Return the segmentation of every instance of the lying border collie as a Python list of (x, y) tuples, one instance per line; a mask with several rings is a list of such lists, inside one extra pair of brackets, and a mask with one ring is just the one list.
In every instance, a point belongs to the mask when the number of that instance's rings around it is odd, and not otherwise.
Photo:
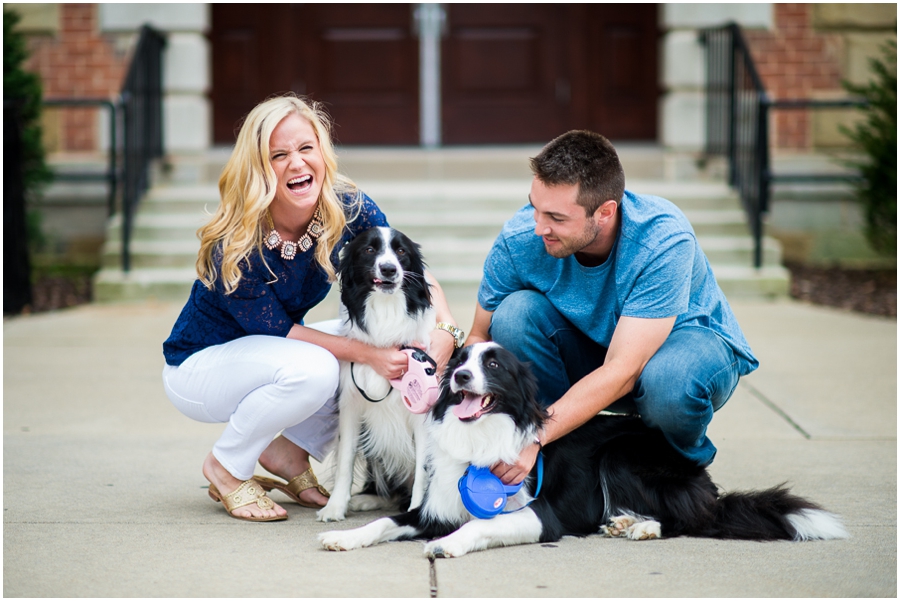
[[(342, 361), (340, 369), (339, 418), (339, 439), (336, 456), (336, 478), (328, 503), (316, 513), (319, 521), (344, 520), (348, 508), (355, 511), (378, 509), (411, 497), (413, 507), (421, 503), (424, 495), (425, 475), (425, 415), (412, 413), (404, 406), (399, 392), (368, 365)], [(339, 277), (342, 304), (345, 309), (346, 336), (375, 346), (396, 348), (416, 342), (427, 348), (430, 332), (435, 328), (436, 318), (424, 272), (425, 266), (419, 246), (399, 231), (378, 226), (360, 234), (342, 250)], [(354, 462), (360, 445), (367, 460), (370, 480), (377, 495), (351, 495)]]
[(547, 415), (535, 400), (536, 384), (529, 370), (509, 352), (492, 342), (464, 348), (446, 369), (441, 396), (430, 413), (429, 435), (430, 480), (423, 505), (408, 512), (378, 520), (355, 530), (322, 532), (317, 538), (329, 550), (349, 550), (391, 540), (441, 537), (426, 544), (425, 552), (428, 557), (455, 557), (492, 547), (559, 540), (564, 535), (582, 536), (597, 533), (637, 540), (685, 535), (726, 539), (773, 540), (841, 539), (848, 536), (838, 517), (778, 486), (768, 490), (720, 495), (705, 469), (687, 460), (671, 447), (660, 432), (649, 428), (636, 416), (598, 415), (574, 432), (544, 447), (543, 486), (534, 500), (534, 474), (526, 478), (526, 485), (512, 498), (521, 509), (489, 519), (476, 519), (465, 510), (456, 484), (469, 465), (489, 466), (498, 461), (512, 463), (525, 446), (531, 443)]

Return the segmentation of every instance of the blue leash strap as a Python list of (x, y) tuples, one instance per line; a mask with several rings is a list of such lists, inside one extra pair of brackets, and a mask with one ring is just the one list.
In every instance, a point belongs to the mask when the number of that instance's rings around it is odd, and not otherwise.
[(533, 497), (529, 502), (511, 511), (504, 511), (501, 513), (512, 513), (528, 507), (538, 497), (542, 487), (543, 473), (543, 452), (540, 450), (537, 459), (537, 483)]

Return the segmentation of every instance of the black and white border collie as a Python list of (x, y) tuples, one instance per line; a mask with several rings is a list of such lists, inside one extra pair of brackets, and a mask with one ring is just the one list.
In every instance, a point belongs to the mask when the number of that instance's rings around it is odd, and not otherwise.
[(459, 557), (467, 553), (498, 546), (557, 541), (564, 535), (583, 536), (598, 533), (637, 540), (684, 535), (725, 539), (774, 540), (845, 539), (848, 535), (838, 517), (778, 486), (764, 491), (720, 494), (705, 469), (690, 462), (671, 447), (660, 432), (647, 427), (638, 416), (598, 415), (574, 432), (544, 447), (543, 486), (534, 500), (535, 472), (513, 499), (522, 509), (487, 519), (476, 519), (464, 509), (456, 484), (469, 464), (487, 467), (498, 461), (513, 462), (548, 417), (535, 400), (535, 383), (530, 371), (510, 352), (491, 342), (465, 348), (448, 366), (444, 377), (442, 394), (429, 416), (430, 480), (422, 506), (393, 517), (382, 518), (355, 530), (323, 532), (317, 538), (328, 550), (348, 550), (397, 539), (433, 539), (424, 546), (428, 557)]
[[(319, 521), (343, 521), (348, 509), (355, 511), (378, 509), (411, 497), (411, 507), (419, 506), (423, 498), (425, 481), (425, 415), (412, 413), (404, 406), (399, 392), (367, 365), (342, 361), (340, 369), (339, 418), (339, 439), (337, 447), (335, 480), (328, 503), (316, 513)], [(384, 227), (376, 227), (361, 233), (342, 250), (339, 274), (342, 310), (346, 336), (379, 347), (396, 348), (417, 343), (427, 349), (430, 332), (436, 327), (436, 317), (425, 275), (425, 265), (419, 246), (399, 231)], [(354, 463), (360, 446), (367, 460), (370, 490), (374, 484), (375, 495), (365, 494), (351, 497)], [(373, 401), (367, 400), (360, 389)]]

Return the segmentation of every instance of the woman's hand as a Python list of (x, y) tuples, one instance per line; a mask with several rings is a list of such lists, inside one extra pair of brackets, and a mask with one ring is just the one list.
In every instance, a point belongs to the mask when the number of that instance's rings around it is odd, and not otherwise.
[(397, 348), (381, 348), (370, 345), (362, 341), (340, 336), (325, 333), (296, 323), (288, 334), (288, 338), (309, 342), (326, 349), (334, 355), (338, 360), (359, 363), (369, 365), (381, 376), (387, 379), (399, 379), (408, 368), (408, 355)]
[(437, 365), (436, 373), (440, 377), (443, 373), (446, 366), (452, 356), (455, 346), (455, 340), (452, 334), (443, 329), (433, 329), (430, 335), (430, 344), (428, 353), (435, 361)]
[(389, 380), (401, 378), (408, 368), (408, 364), (409, 356), (396, 348), (381, 348), (372, 346), (368, 346), (368, 350), (363, 357), (358, 362), (364, 363), (370, 366), (380, 375)]

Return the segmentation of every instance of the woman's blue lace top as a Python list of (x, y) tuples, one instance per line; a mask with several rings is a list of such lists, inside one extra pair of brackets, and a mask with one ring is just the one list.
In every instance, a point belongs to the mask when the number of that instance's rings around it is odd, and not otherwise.
[[(330, 289), (326, 274), (314, 260), (314, 249), (297, 254), (291, 261), (281, 259), (279, 247), (273, 250), (262, 247), (266, 262), (274, 275), (267, 269), (258, 253), (254, 250), (241, 264), (242, 277), (235, 291), (228, 295), (224, 294), (220, 278), (215, 281), (215, 290), (210, 290), (198, 280), (194, 282), (189, 298), (174, 326), (169, 338), (163, 343), (163, 352), (167, 364), (177, 366), (194, 353), (207, 347), (228, 342), (243, 336), (258, 334), (286, 337), (294, 324), (301, 323), (307, 312), (324, 299)], [(387, 219), (377, 205), (367, 196), (361, 193), (362, 203), (355, 220), (349, 220), (357, 210), (348, 208), (348, 221), (343, 238), (335, 248), (331, 261), (337, 266), (339, 249), (361, 232), (376, 226), (388, 226)], [(346, 207), (353, 201), (352, 195), (343, 198)]]

